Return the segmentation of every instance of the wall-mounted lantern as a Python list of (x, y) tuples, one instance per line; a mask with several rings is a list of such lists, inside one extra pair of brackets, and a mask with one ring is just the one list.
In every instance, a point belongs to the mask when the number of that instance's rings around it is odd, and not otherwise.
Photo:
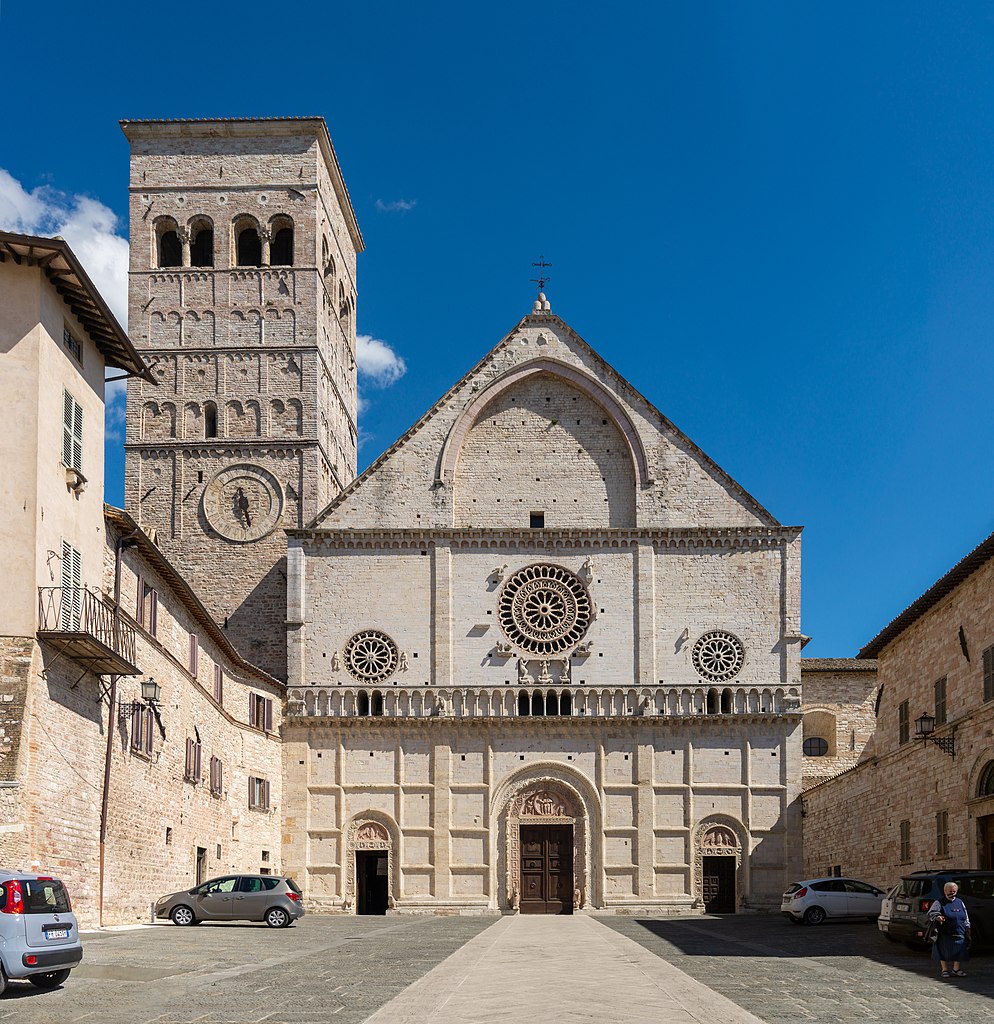
[(955, 740), (953, 736), (945, 737), (936, 737), (934, 733), (936, 722), (935, 716), (926, 712), (916, 719), (915, 724), (916, 729), (915, 734), (917, 738), (921, 738), (925, 746), (930, 741), (951, 756), (955, 757)]

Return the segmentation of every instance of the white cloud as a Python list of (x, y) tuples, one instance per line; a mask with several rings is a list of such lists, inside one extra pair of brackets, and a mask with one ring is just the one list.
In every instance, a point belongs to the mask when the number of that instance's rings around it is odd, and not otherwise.
[(359, 334), (357, 338), (357, 349), (356, 356), (358, 369), (375, 387), (387, 387), (397, 382), (407, 371), (406, 362), (385, 342), (368, 335)]
[(417, 200), (409, 200), (401, 199), (390, 201), (385, 201), (378, 198), (375, 203), (375, 207), (378, 212), (407, 212), (415, 208), (417, 204)]
[[(67, 241), (96, 287), (122, 325), (127, 326), (128, 260), (129, 247), (127, 239), (118, 233), (119, 222), (115, 212), (97, 200), (83, 195), (69, 195), (49, 186), (40, 186), (29, 192), (8, 172), (0, 167), (0, 229), (26, 234), (45, 236), (59, 235)], [(126, 388), (123, 380), (107, 385), (105, 393), (106, 430), (109, 437), (120, 440), (123, 436)]]
[(21, 233), (47, 236), (60, 235), (66, 240), (114, 314), (123, 325), (127, 325), (127, 303), (128, 241), (118, 231), (119, 223), (115, 212), (97, 200), (83, 195), (70, 195), (49, 186), (40, 186), (29, 192), (8, 172), (0, 167), (0, 228)]

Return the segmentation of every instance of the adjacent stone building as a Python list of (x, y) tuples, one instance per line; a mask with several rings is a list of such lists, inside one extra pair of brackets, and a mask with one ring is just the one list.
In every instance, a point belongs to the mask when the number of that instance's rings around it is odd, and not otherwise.
[[(148, 370), (64, 241), (0, 233), (0, 378), (10, 415), (0, 440), (3, 506), (0, 546), (8, 571), (0, 599), (0, 857), (4, 867), (52, 871), (67, 881), (81, 925), (148, 921), (153, 898), (225, 870), (276, 871), (280, 857), (282, 684), (242, 659), (180, 574), (127, 513), (103, 505), (104, 379), (107, 365), (146, 378)], [(142, 699), (141, 684), (154, 681), (158, 699)]]
[(860, 651), (860, 659), (877, 659), (879, 691), (875, 733), (859, 764), (837, 777), (805, 791), (805, 856), (809, 877), (837, 864), (844, 873), (885, 884), (914, 869), (949, 867), (994, 868), (994, 640), (994, 534), (964, 558)]
[(285, 868), (302, 882), (311, 907), (339, 911), (571, 912), (595, 908), (642, 914), (772, 907), (801, 867), (799, 800), (801, 774), (800, 529), (783, 526), (597, 355), (539, 296), (535, 309), (307, 528), (288, 531), (288, 717), (285, 723)]

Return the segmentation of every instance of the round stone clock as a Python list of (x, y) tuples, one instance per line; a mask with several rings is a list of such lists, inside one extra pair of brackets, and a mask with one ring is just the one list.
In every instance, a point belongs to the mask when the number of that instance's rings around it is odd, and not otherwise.
[(205, 488), (202, 499), (204, 515), (211, 527), (221, 536), (232, 541), (245, 543), (258, 540), (266, 536), (278, 525), (283, 509), (282, 489), (273, 474), (261, 467), (249, 464), (241, 464), (226, 468), (217, 473)]

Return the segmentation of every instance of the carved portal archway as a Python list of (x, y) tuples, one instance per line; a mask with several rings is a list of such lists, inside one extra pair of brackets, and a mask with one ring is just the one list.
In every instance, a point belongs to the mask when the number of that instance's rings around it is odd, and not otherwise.
[(583, 797), (567, 780), (549, 775), (531, 774), (511, 782), (501, 796), (503, 805), (498, 817), (498, 865), (503, 885), (498, 885), (498, 907), (503, 910), (517, 912), (520, 908), (521, 880), (521, 845), (520, 834), (522, 825), (571, 825), (573, 833), (573, 909), (578, 910), (597, 904), (592, 882), (591, 846), (592, 832), (591, 817)]
[(744, 873), (741, 869), (743, 864), (744, 830), (741, 824), (729, 818), (715, 816), (703, 820), (695, 827), (693, 835), (694, 861), (693, 893), (695, 906), (704, 906), (703, 882), (704, 874), (704, 856), (726, 856), (735, 859), (735, 888), (736, 909), (741, 906), (745, 888)]
[(395, 824), (380, 812), (365, 812), (354, 817), (346, 831), (346, 877), (343, 908), (351, 912), (356, 912), (356, 851), (386, 851), (387, 857), (388, 910), (396, 906), (395, 874), (396, 864), (394, 837), (397, 833)]

